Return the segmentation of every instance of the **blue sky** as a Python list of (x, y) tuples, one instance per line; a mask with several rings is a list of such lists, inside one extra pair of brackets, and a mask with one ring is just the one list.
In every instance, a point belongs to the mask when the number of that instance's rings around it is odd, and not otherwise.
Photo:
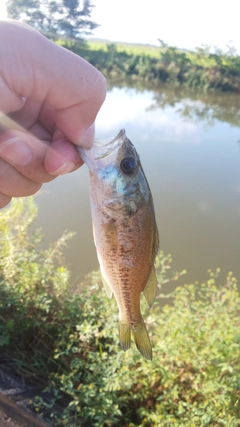
[[(197, 46), (204, 44), (217, 46), (224, 49), (228, 42), (232, 40), (234, 45), (240, 54), (239, 13), (239, 2), (236, 0), (230, 0), (223, 2), (215, 0), (203, 0), (199, 1), (185, 0), (149, 0), (145, 1), (133, 0), (122, 0), (118, 1), (110, 0), (91, 0), (95, 6), (92, 16), (95, 21), (102, 26), (95, 30), (93, 36), (108, 39), (112, 41), (117, 41), (158, 44), (157, 38), (163, 39), (167, 44), (188, 49), (193, 49)], [(0, 0), (0, 17), (3, 17), (4, 9), (4, 0)]]

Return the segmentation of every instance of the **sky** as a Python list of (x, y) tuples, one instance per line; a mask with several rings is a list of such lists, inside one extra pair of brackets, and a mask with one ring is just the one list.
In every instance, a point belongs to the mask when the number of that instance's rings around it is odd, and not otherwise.
[[(93, 20), (101, 26), (92, 32), (94, 37), (107, 39), (111, 41), (119, 41), (159, 45), (158, 38), (162, 39), (166, 44), (182, 48), (189, 49), (193, 49), (198, 46), (207, 45), (217, 46), (225, 50), (227, 45), (231, 40), (240, 55), (239, 11), (239, 2), (236, 0), (230, 0), (223, 2), (216, 0), (163, 0), (145, 0), (141, 1), (137, 0), (91, 0), (94, 7), (92, 15)], [(4, 0), (0, 0), (0, 17), (4, 18)]]

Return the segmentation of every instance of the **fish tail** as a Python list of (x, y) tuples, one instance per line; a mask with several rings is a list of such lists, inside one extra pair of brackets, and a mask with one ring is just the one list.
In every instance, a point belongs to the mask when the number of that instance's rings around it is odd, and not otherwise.
[(125, 323), (120, 320), (119, 325), (119, 334), (121, 347), (125, 351), (129, 349), (131, 345), (131, 331), (132, 331), (136, 346), (140, 353), (148, 360), (152, 360), (152, 348), (148, 333), (143, 318), (138, 325), (133, 328), (131, 328), (129, 324)]
[(148, 333), (143, 319), (142, 319), (140, 324), (135, 327), (132, 331), (134, 338), (136, 346), (139, 351), (143, 356), (144, 357), (149, 360), (152, 360), (152, 348)]
[(123, 350), (125, 351), (129, 349), (131, 345), (131, 331), (130, 327), (127, 323), (123, 323), (121, 320), (119, 323), (119, 333), (120, 343)]

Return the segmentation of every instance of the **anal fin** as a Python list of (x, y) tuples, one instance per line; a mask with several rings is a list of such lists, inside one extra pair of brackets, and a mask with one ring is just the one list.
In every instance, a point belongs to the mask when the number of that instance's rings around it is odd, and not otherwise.
[(124, 351), (128, 350), (130, 348), (131, 344), (131, 333), (130, 326), (127, 324), (120, 321), (119, 324), (119, 337), (121, 346)]
[(110, 287), (104, 277), (103, 274), (101, 274), (102, 280), (103, 285), (107, 295), (111, 300), (113, 293)]
[(143, 293), (149, 307), (151, 308), (155, 299), (157, 290), (157, 280), (155, 271), (154, 266), (151, 271), (146, 285), (143, 291)]

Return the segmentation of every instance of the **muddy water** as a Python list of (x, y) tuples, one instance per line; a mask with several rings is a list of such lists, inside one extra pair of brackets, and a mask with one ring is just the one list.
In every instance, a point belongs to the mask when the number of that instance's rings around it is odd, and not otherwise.
[[(208, 268), (220, 267), (224, 276), (230, 270), (240, 279), (240, 124), (239, 95), (216, 94), (200, 95), (196, 93), (187, 93), (180, 89), (170, 90), (163, 86), (154, 90), (114, 87), (109, 91), (107, 99), (97, 119), (96, 126), (96, 137), (101, 138), (114, 137), (123, 126), (139, 152), (145, 172), (152, 190), (161, 240), (161, 249), (173, 255), (173, 266), (175, 270), (186, 268), (188, 273), (183, 281), (206, 280)], [(98, 267), (92, 236), (90, 210), (88, 195), (88, 172), (85, 166), (79, 170), (45, 185), (36, 199), (39, 206), (39, 215), (36, 226), (42, 226), (45, 236), (45, 245), (56, 240), (65, 229), (77, 232), (65, 253), (67, 262), (72, 273), (72, 283), (80, 280), (86, 273)]]

